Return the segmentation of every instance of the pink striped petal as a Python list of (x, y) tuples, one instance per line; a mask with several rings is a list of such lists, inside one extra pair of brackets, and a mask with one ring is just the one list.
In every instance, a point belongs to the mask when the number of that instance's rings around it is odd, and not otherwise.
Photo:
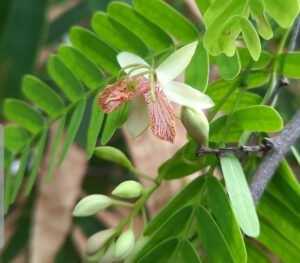
[(154, 135), (163, 140), (173, 143), (176, 134), (175, 125), (175, 121), (174, 110), (172, 106), (161, 89), (156, 86), (155, 97), (156, 95), (156, 101), (154, 104), (151, 100), (151, 95), (149, 90), (145, 95), (146, 102), (148, 105), (148, 109), (150, 117), (150, 124), (152, 132)]

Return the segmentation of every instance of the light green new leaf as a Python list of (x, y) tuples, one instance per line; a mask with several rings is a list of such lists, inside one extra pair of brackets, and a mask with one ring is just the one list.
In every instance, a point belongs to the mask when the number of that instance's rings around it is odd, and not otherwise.
[(172, 255), (175, 251), (177, 247), (178, 242), (179, 242), (178, 238), (172, 237), (173, 238), (168, 238), (160, 243), (143, 256), (142, 258), (137, 261), (133, 262), (140, 263), (154, 263), (152, 262), (159, 263), (163, 263), (168, 262)]
[(25, 96), (42, 109), (51, 117), (57, 117), (64, 109), (64, 103), (60, 96), (52, 89), (47, 85), (36, 77), (29, 75), (28, 75), (24, 77), (22, 84), (22, 90), (25, 95)]
[(67, 133), (58, 163), (58, 166), (60, 166), (64, 160), (70, 147), (74, 140), (79, 127), (84, 114), (86, 103), (86, 99), (84, 99), (80, 101), (73, 113), (71, 118)]
[(220, 54), (220, 55), (216, 57), (216, 61), (218, 68), (219, 72), (223, 79), (228, 80), (230, 80), (236, 77), (239, 73), (241, 69), (241, 66), (238, 52), (234, 52), (236, 53), (231, 57), (229, 57), (224, 54)]
[(108, 14), (113, 18), (126, 27), (131, 31), (138, 36), (145, 42), (148, 47), (157, 52), (162, 51), (172, 46), (173, 42), (170, 36), (160, 28), (141, 15), (136, 11), (129, 6), (118, 2), (114, 2), (109, 5), (108, 10)]
[(261, 232), (257, 240), (266, 247), (278, 256), (283, 262), (287, 263), (291, 263), (300, 262), (300, 257), (299, 248), (295, 246), (289, 241), (284, 237), (275, 229), (268, 223), (264, 220), (260, 220), (261, 230)]
[(114, 134), (116, 129), (121, 127), (126, 121), (127, 120), (128, 108), (128, 103), (127, 103), (123, 105), (119, 108), (119, 109), (109, 114), (108, 114), (105, 124), (104, 122), (104, 127), (101, 139), (101, 144), (104, 145), (109, 141)]
[(300, 248), (300, 228), (299, 224), (300, 220), (300, 216), (295, 213), (287, 207), (278, 199), (274, 197), (269, 193), (264, 193), (258, 205), (257, 209), (258, 213), (268, 219), (276, 229), (292, 243)]
[(231, 204), (237, 220), (241, 228), (246, 235), (253, 237), (257, 237), (259, 234), (259, 223), (254, 204), (243, 170), (239, 161), (233, 154), (229, 154), (222, 157), (220, 161), (222, 170)]
[(52, 55), (49, 60), (48, 63), (48, 67), (47, 65), (48, 72), (54, 81), (66, 95), (72, 102), (74, 102), (78, 100), (82, 97), (84, 93), (84, 89), (81, 83), (71, 70), (66, 66), (58, 56), (54, 55)]
[(281, 27), (286, 28), (290, 27), (293, 23), (299, 12), (299, 1), (297, 0), (284, 0), (286, 1), (278, 0), (262, 0), (265, 4), (265, 8), (267, 12)]
[(263, 0), (252, 0), (250, 3), (250, 10), (252, 18), (256, 21), (257, 28), (259, 33), (263, 38), (267, 40), (273, 37), (273, 34), (272, 29), (265, 14), (265, 7), (263, 2), (261, 1)]
[(206, 209), (201, 206), (197, 208), (196, 219), (198, 236), (206, 252), (206, 257), (205, 261), (217, 263), (233, 263), (235, 262), (230, 251), (228, 246), (220, 230), (215, 222), (213, 218)]
[(96, 147), (94, 153), (96, 156), (102, 159), (119, 164), (130, 170), (134, 169), (133, 168), (133, 166), (127, 157), (123, 152), (116, 148), (109, 146), (103, 146), (99, 147)]
[(212, 214), (216, 220), (217, 223), (225, 239), (232, 254), (234, 261), (238, 263), (246, 262), (247, 257), (244, 243), (239, 226), (236, 220), (235, 216), (223, 187), (216, 177), (212, 176), (208, 180), (207, 191), (208, 189), (208, 204)]
[(209, 1), (212, 2), (208, 4), (207, 2), (206, 6), (208, 7), (203, 18), (206, 28), (209, 28), (212, 24), (222, 13), (230, 3), (230, 1), (224, 0), (219, 0), (217, 1)]
[(202, 16), (204, 16), (207, 10), (211, 4), (211, 0), (195, 0), (195, 1)]
[(155, 24), (175, 37), (178, 41), (187, 42), (191, 42), (198, 39), (199, 35), (197, 29), (184, 17), (168, 5), (160, 0), (150, 0), (152, 1), (144, 0), (133, 0), (134, 6), (138, 12), (144, 16)]
[(275, 132), (279, 131), (283, 128), (283, 124), (282, 120), (280, 116), (276, 110), (269, 106), (261, 105), (257, 105), (255, 106), (251, 106), (244, 108), (235, 111), (233, 116), (237, 123), (243, 130), (253, 132)]
[(4, 107), (3, 111), (6, 118), (18, 124), (26, 129), (30, 132), (34, 134), (40, 131), (42, 128), (44, 124), (44, 119), (42, 115), (31, 107), (26, 103), (20, 100), (12, 99), (6, 99), (4, 103)]
[(6, 125), (4, 128), (4, 139), (5, 147), (9, 150), (14, 151), (18, 151), (28, 143), (29, 137), (27, 132), (23, 129), (19, 127), (10, 125)]
[(259, 37), (254, 27), (249, 20), (244, 17), (241, 17), (240, 20), (241, 29), (244, 39), (244, 40), (251, 55), (254, 61), (258, 61), (261, 51), (261, 46)]
[(98, 12), (93, 16), (92, 21), (92, 27), (94, 31), (104, 39), (109, 42), (117, 48), (122, 51), (128, 51), (136, 54), (142, 57), (145, 57), (149, 55), (149, 49), (141, 39), (121, 24), (106, 14), (101, 12)]
[(54, 138), (53, 147), (51, 153), (51, 157), (49, 165), (47, 174), (46, 181), (49, 182), (55, 165), (55, 161), (57, 160), (57, 155), (59, 146), (64, 129), (66, 120), (66, 114), (64, 114), (61, 119), (58, 127), (56, 131), (55, 140)]
[(197, 197), (198, 192), (199, 193), (204, 181), (205, 176), (199, 176), (182, 189), (179, 193), (172, 198), (164, 207), (149, 223), (143, 233), (145, 236), (150, 235), (156, 231), (170, 216), (174, 214), (177, 210), (186, 205), (192, 200)]
[[(210, 130), (209, 141), (219, 143), (222, 139), (225, 131), (228, 115), (224, 115), (210, 123)], [(238, 142), (243, 132), (243, 130), (234, 122), (230, 125), (226, 140), (226, 142)]]
[(188, 240), (184, 240), (183, 243), (181, 252), (182, 254), (182, 263), (201, 263), (201, 261), (199, 257), (198, 253), (194, 246)]
[(19, 168), (16, 175), (13, 185), (12, 193), (10, 197), (10, 202), (12, 205), (16, 199), (20, 189), (24, 176), (28, 162), (29, 155), (30, 151), (30, 149), (29, 145), (27, 145), (20, 159), (20, 163)]
[(85, 83), (86, 86), (92, 89), (97, 87), (103, 83), (104, 77), (103, 73), (97, 65), (79, 51), (74, 48), (69, 46), (64, 45), (59, 48), (58, 55), (61, 59), (76, 76)]
[(94, 153), (94, 149), (96, 145), (100, 130), (101, 129), (104, 116), (104, 112), (100, 109), (98, 102), (98, 97), (96, 96), (93, 102), (92, 109), (87, 137), (87, 158), (90, 159)]
[(247, 252), (247, 263), (273, 263), (273, 261), (260, 249), (256, 246), (250, 241), (246, 237), (245, 241)]
[(174, 214), (173, 215), (168, 217), (166, 221), (159, 227), (158, 231), (153, 234), (150, 239), (143, 247), (138, 253), (133, 262), (134, 263), (139, 262), (139, 259), (158, 244), (168, 238), (175, 237), (179, 235), (180, 235), (180, 233), (184, 231), (185, 227), (188, 222), (193, 211), (193, 207), (191, 206), (187, 206), (182, 208)]
[(300, 77), (300, 52), (289, 52), (285, 53), (282, 53), (279, 55), (278, 68), (281, 75), (291, 78), (294, 78), (299, 79)]
[(25, 193), (27, 195), (30, 193), (35, 181), (39, 166), (44, 150), (47, 138), (47, 129), (43, 130), (43, 131), (38, 143), (36, 152), (31, 170), (28, 181), (26, 186)]
[(200, 42), (197, 46), (196, 50), (192, 59), (185, 71), (185, 83), (198, 90), (202, 92), (205, 92), (207, 87), (209, 75), (209, 57), (207, 52), (205, 48), (204, 47), (202, 42)]
[(116, 56), (118, 52), (108, 45), (98, 37), (96, 35), (85, 29), (77, 27), (72, 27), (70, 34), (70, 40), (72, 44), (93, 61), (105, 69), (108, 73), (115, 74), (119, 72), (120, 68), (118, 64)]
[[(241, 63), (241, 67), (245, 69), (252, 59), (250, 54), (248, 48), (244, 47), (237, 47), (237, 51), (238, 51)], [(263, 50), (260, 55), (259, 60), (254, 63), (253, 68), (263, 68), (269, 65), (270, 62), (272, 57), (271, 54)]]

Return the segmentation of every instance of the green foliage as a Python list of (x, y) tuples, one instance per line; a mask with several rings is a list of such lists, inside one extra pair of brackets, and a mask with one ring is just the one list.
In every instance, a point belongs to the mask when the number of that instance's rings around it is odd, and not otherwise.
[[(263, 49), (259, 36), (268, 40), (274, 35), (268, 19), (272, 18), (282, 27), (290, 27), (299, 12), (299, 0), (274, 1), (264, 0), (215, 0), (195, 1), (203, 17), (206, 30), (203, 39), (194, 25), (162, 0), (134, 0), (134, 7), (118, 2), (110, 3), (107, 13), (97, 11), (93, 16), (91, 24), (95, 33), (81, 27), (73, 27), (70, 32), (70, 40), (73, 46), (61, 45), (57, 54), (50, 57), (47, 66), (49, 77), (57, 86), (57, 90), (30, 74), (23, 77), (22, 92), (34, 105), (15, 99), (6, 99), (3, 112), (6, 118), (20, 126), (9, 125), (5, 126), (5, 162), (7, 170), (5, 189), (5, 212), (17, 196), (27, 169), (29, 157), (34, 159), (28, 175), (26, 195), (32, 190), (47, 140), (48, 129), (55, 121), (59, 123), (54, 139), (47, 177), (48, 181), (56, 165), (61, 165), (77, 135), (81, 122), (86, 116), (88, 98), (93, 98), (87, 133), (87, 158), (91, 158), (93, 154), (103, 159), (120, 164), (136, 175), (140, 175), (123, 152), (110, 146), (97, 147), (98, 140), (103, 145), (108, 143), (114, 134), (127, 120), (129, 102), (107, 116), (99, 107), (97, 95), (104, 87), (115, 81), (120, 69), (116, 55), (121, 51), (128, 51), (137, 54), (147, 61), (158, 64), (183, 44), (199, 40), (198, 46), (185, 74), (185, 83), (211, 97), (215, 104), (210, 115), (210, 133), (209, 142), (211, 147), (240, 142), (247, 132), (277, 132), (283, 128), (283, 120), (273, 107), (263, 105), (273, 87), (273, 77), (279, 74), (292, 78), (299, 78), (299, 52), (281, 53), (283, 45), (274, 56)], [(284, 160), (257, 207), (258, 218), (246, 180), (252, 175), (251, 166), (258, 166), (259, 160), (250, 155), (243, 168), (235, 155), (224, 155), (219, 158), (228, 194), (222, 185), (212, 174), (219, 161), (213, 153), (199, 159), (196, 155), (198, 144), (191, 139), (168, 160), (159, 167), (157, 178), (152, 180), (153, 184), (136, 202), (132, 214), (121, 223), (120, 232), (125, 225), (139, 213), (147, 199), (160, 184), (163, 179), (170, 180), (183, 177), (211, 166), (210, 171), (205, 175), (197, 177), (180, 191), (145, 227), (143, 234), (148, 240), (135, 255), (132, 262), (202, 262), (270, 262), (267, 256), (247, 237), (243, 239), (241, 229), (247, 236), (256, 237), (256, 241), (269, 249), (285, 262), (299, 261), (299, 215), (300, 189), (292, 172)], [(77, 5), (64, 17), (50, 26), (47, 43), (54, 41), (63, 31), (56, 31), (56, 26), (64, 21), (71, 21), (71, 14), (75, 14), (74, 21), (88, 13), (86, 2)], [(221, 79), (208, 85), (210, 64), (217, 64)], [(16, 158), (20, 158), (20, 165), (16, 174), (12, 174), (11, 165)], [(61, 154), (57, 160), (58, 150), (64, 129), (67, 130)], [(206, 252), (202, 255), (196, 252), (200, 242)], [(245, 42), (246, 47), (235, 47), (237, 39)], [(189, 240), (197, 232), (196, 242)], [(73, 22), (69, 22), (63, 27), (64, 31)], [(182, 43), (174, 45), (173, 38)], [(42, 21), (43, 12), (37, 20)], [(268, 86), (265, 91), (261, 86)]]

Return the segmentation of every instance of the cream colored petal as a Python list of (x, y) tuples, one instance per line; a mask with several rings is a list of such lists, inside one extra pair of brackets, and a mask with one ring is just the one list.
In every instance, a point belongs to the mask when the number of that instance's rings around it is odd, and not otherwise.
[(149, 116), (146, 102), (143, 95), (140, 95), (130, 101), (130, 103), (128, 117), (126, 124), (126, 127), (129, 134), (132, 138), (135, 138), (142, 134), (148, 127), (149, 125)]
[(198, 42), (199, 41), (196, 41), (183, 47), (179, 49), (172, 54), (161, 64), (160, 64), (156, 70), (158, 77), (158, 79), (169, 81), (173, 80), (177, 77), (183, 72), (190, 62), (195, 52)]
[(197, 110), (201, 110), (204, 109), (211, 108), (214, 104), (210, 97), (203, 93), (193, 88), (186, 84), (178, 82), (172, 81), (168, 82), (159, 82), (160, 86), (163, 90), (169, 100), (179, 104), (193, 108)]
[[(150, 65), (137, 55), (129, 52), (123, 51), (117, 55), (117, 59), (119, 64), (121, 68), (125, 67), (129, 65), (136, 64), (140, 64), (148, 66)], [(148, 69), (142, 68), (142, 69), (135, 70), (133, 75), (144, 71)], [(130, 70), (130, 67), (129, 69), (126, 69), (125, 71), (127, 74)]]

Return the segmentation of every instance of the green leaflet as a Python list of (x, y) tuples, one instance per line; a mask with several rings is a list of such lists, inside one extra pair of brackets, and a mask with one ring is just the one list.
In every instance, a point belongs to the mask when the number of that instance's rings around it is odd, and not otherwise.
[(263, 0), (252, 0), (250, 3), (250, 8), (251, 16), (256, 22), (257, 28), (259, 33), (263, 38), (267, 40), (273, 37), (273, 34), (272, 29), (265, 14), (265, 7), (263, 2), (261, 1)]
[(143, 247), (138, 253), (136, 257), (134, 258), (133, 263), (140, 262), (139, 260), (149, 251), (155, 247), (158, 244), (164, 241), (165, 239), (178, 236), (184, 229), (193, 211), (193, 207), (191, 206), (187, 206), (182, 208), (171, 216), (169, 216), (167, 220), (159, 227), (158, 231), (153, 234), (150, 239)]
[(104, 112), (100, 109), (98, 102), (98, 98), (96, 95), (95, 98), (93, 102), (92, 109), (89, 126), (87, 134), (87, 158), (90, 159), (94, 153), (94, 149), (96, 145), (100, 130), (101, 129), (104, 116)]
[(225, 54), (221, 54), (216, 57), (216, 64), (217, 62), (219, 72), (223, 79), (228, 80), (230, 80), (234, 78), (240, 73), (241, 67), (239, 56), (238, 52), (235, 52), (233, 56), (231, 57), (226, 56)]
[[(245, 47), (237, 47), (237, 51), (238, 51), (241, 63), (241, 67), (245, 69), (252, 59), (249, 50)], [(272, 57), (271, 54), (263, 50), (260, 55), (259, 60), (254, 63), (253, 68), (262, 68), (268, 66), (270, 62)]]
[(24, 176), (28, 162), (28, 161), (30, 150), (29, 144), (28, 144), (25, 149), (21, 157), (20, 161), (20, 165), (18, 170), (14, 181), (13, 186), (12, 192), (10, 198), (10, 203), (12, 204), (16, 199), (20, 189)]
[(84, 114), (86, 103), (86, 99), (82, 99), (78, 104), (75, 109), (72, 115), (65, 140), (64, 143), (58, 163), (58, 166), (60, 166), (64, 160), (70, 147), (74, 140)]
[(54, 55), (52, 55), (49, 59), (47, 67), (49, 74), (55, 82), (71, 101), (74, 102), (78, 100), (82, 97), (84, 93), (84, 89), (81, 83), (77, 77), (74, 74), (62, 61), (58, 56)]
[(92, 27), (96, 33), (109, 42), (117, 48), (122, 51), (128, 51), (136, 54), (142, 57), (149, 56), (149, 49), (141, 39), (136, 35), (129, 30), (124, 26), (106, 14), (102, 12), (98, 12), (93, 16), (92, 23)]
[(162, 51), (173, 46), (173, 42), (170, 36), (165, 32), (157, 26), (141, 15), (136, 11), (129, 6), (124, 4), (115, 2), (110, 4), (108, 8), (108, 12), (109, 16), (113, 18), (126, 27), (131, 31), (138, 36), (145, 42), (148, 47), (157, 52)]
[(211, 210), (212, 214), (216, 220), (219, 227), (226, 241), (235, 262), (238, 263), (246, 262), (247, 257), (244, 243), (242, 235), (237, 222), (235, 216), (223, 187), (216, 177), (210, 176), (208, 180), (208, 186), (207, 184), (208, 194), (208, 205)]
[(108, 45), (98, 37), (96, 35), (85, 29), (77, 27), (72, 27), (70, 34), (70, 39), (71, 43), (89, 58), (105, 69), (108, 73), (115, 74), (119, 72), (120, 68), (118, 64), (116, 56), (117, 56), (117, 51)]
[(196, 219), (198, 236), (206, 252), (206, 257), (205, 261), (208, 260), (209, 262), (220, 263), (234, 263), (233, 257), (225, 240), (220, 230), (215, 222), (213, 218), (205, 208), (201, 206), (197, 208)]
[(192, 59), (185, 71), (185, 83), (198, 90), (202, 92), (205, 92), (207, 87), (209, 75), (209, 57), (207, 52), (203, 45), (202, 41), (201, 43), (199, 43)]
[[(209, 141), (219, 143), (222, 139), (225, 131), (228, 115), (224, 115), (210, 123), (210, 130)], [(243, 130), (234, 122), (230, 125), (226, 140), (226, 142), (238, 142), (243, 132)]]
[(4, 139), (5, 147), (9, 150), (14, 151), (18, 151), (25, 146), (26, 143), (27, 145), (29, 138), (28, 133), (23, 129), (19, 127), (10, 125), (6, 125), (4, 128)]
[(191, 182), (180, 191), (177, 195), (173, 197), (155, 217), (151, 220), (146, 228), (143, 233), (145, 236), (153, 234), (167, 219), (182, 207), (188, 204), (192, 200), (197, 197), (198, 192), (199, 193), (204, 181), (205, 175), (204, 177), (203, 175), (198, 177)]
[(300, 220), (300, 216), (295, 213), (287, 207), (278, 199), (274, 197), (268, 193), (264, 193), (257, 207), (258, 213), (268, 219), (276, 229), (292, 243), (300, 249), (300, 229), (299, 224)]
[(49, 182), (52, 174), (57, 156), (59, 145), (64, 130), (66, 119), (66, 114), (65, 114), (62, 116), (57, 129), (56, 132), (51, 153), (51, 157), (49, 165), (47, 174), (46, 181)]
[(284, 237), (275, 229), (268, 223), (264, 220), (260, 220), (261, 230), (261, 232), (257, 240), (266, 247), (277, 255), (283, 262), (288, 263), (300, 262), (300, 257), (299, 248), (295, 246), (289, 241)]
[(164, 2), (160, 0), (150, 0), (152, 1), (144, 0), (133, 0), (134, 6), (138, 12), (144, 16), (155, 24), (175, 37), (178, 41), (187, 42), (191, 42), (198, 39), (199, 35), (197, 29), (184, 17)]
[(104, 127), (101, 139), (101, 145), (105, 145), (111, 138), (115, 132), (116, 129), (121, 127), (126, 121), (127, 120), (128, 108), (128, 103), (127, 103), (123, 105), (119, 108), (119, 109), (109, 114), (108, 114), (105, 124), (104, 122)]
[(198, 253), (194, 246), (188, 240), (184, 240), (183, 243), (181, 252), (182, 254), (182, 263), (201, 263), (201, 261), (199, 257)]
[(47, 137), (47, 129), (43, 130), (43, 131), (38, 143), (36, 152), (31, 170), (28, 181), (26, 186), (25, 193), (27, 195), (30, 193), (35, 181), (39, 166), (45, 146)]
[(241, 29), (244, 39), (244, 40), (251, 55), (254, 61), (258, 61), (261, 51), (261, 46), (259, 37), (254, 27), (250, 22), (249, 20), (243, 17), (241, 17), (240, 20)]
[(246, 237), (245, 241), (247, 252), (247, 263), (272, 263), (271, 259), (260, 249), (256, 246), (250, 241)]
[(211, 1), (209, 0), (195, 0), (196, 3), (202, 16), (204, 16), (207, 10), (211, 4)]
[(12, 185), (12, 177), (11, 162), (9, 162), (7, 170), (5, 177), (4, 195), (4, 207), (3, 209), (5, 215), (8, 211), (10, 204), (11, 195)]
[(222, 51), (219, 45), (219, 38), (224, 28), (226, 21), (235, 15), (241, 15), (246, 4), (246, 0), (239, 0), (229, 1), (224, 0), (220, 1), (216, 1), (210, 6), (206, 12), (204, 19), (207, 30), (205, 34), (203, 39), (204, 47), (208, 50), (211, 55), (216, 56), (220, 55)]
[(69, 46), (63, 45), (58, 49), (58, 55), (61, 59), (76, 76), (85, 83), (86, 86), (92, 89), (98, 87), (104, 81), (104, 76), (102, 72), (98, 66), (78, 50), (74, 48)]
[(28, 75), (24, 77), (22, 85), (22, 90), (26, 97), (31, 100), (31, 101), (37, 105), (51, 117), (54, 118), (58, 116), (64, 109), (64, 103), (60, 96), (55, 92), (47, 85), (36, 77), (29, 75)]
[(42, 115), (31, 107), (26, 103), (20, 100), (12, 99), (6, 99), (4, 103), (4, 114), (6, 118), (18, 124), (26, 129), (30, 132), (35, 134), (36, 133), (40, 131), (44, 124), (44, 119)]
[(299, 12), (299, 1), (297, 0), (288, 0), (284, 1), (280, 0), (262, 0), (265, 4), (265, 8), (267, 12), (281, 27), (286, 28), (290, 27), (293, 23)]
[(174, 237), (170, 238), (168, 238), (164, 240), (158, 244), (141, 258), (137, 261), (133, 261), (139, 263), (154, 263), (152, 262), (159, 263), (163, 263), (168, 262), (172, 255), (175, 251), (177, 247), (178, 242), (179, 242), (178, 238)]
[(255, 106), (251, 106), (240, 109), (234, 112), (234, 118), (239, 126), (245, 131), (256, 132), (274, 132), (279, 131), (283, 128), (283, 124), (282, 120), (280, 116), (276, 110), (269, 106), (261, 105), (257, 105)]
[(289, 52), (285, 53), (281, 53), (279, 56), (278, 65), (278, 69), (281, 75), (283, 75), (292, 78), (300, 78), (300, 52)]
[(116, 163), (120, 165), (121, 165), (129, 170), (133, 170), (133, 166), (127, 157), (123, 152), (116, 148), (109, 146), (101, 146), (95, 148), (94, 154), (98, 157), (105, 160)]
[(242, 168), (240, 162), (233, 154), (229, 154), (222, 157), (220, 161), (222, 170), (231, 204), (237, 220), (241, 228), (246, 235), (253, 237), (257, 237), (259, 234), (259, 223), (255, 208), (248, 185)]

